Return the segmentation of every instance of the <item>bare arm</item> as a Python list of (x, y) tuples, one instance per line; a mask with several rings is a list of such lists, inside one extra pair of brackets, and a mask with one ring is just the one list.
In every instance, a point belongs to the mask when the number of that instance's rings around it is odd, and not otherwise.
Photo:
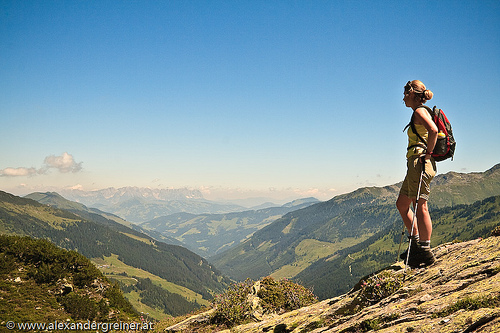
[[(438, 130), (437, 126), (432, 119), (429, 113), (426, 109), (421, 107), (415, 110), (415, 118), (414, 120), (415, 124), (423, 125), (427, 129), (428, 133), (427, 152), (432, 152), (435, 146), (437, 138)], [(430, 154), (426, 154), (426, 159), (430, 158)]]

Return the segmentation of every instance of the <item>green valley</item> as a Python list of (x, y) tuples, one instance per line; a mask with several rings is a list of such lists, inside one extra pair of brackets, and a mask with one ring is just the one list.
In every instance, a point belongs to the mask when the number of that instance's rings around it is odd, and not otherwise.
[(178, 213), (166, 216), (159, 217), (147, 222), (142, 223), (139, 225), (148, 231), (154, 231), (161, 234), (166, 237), (174, 238), (178, 241), (183, 243), (187, 248), (204, 257), (209, 257), (227, 250), (239, 244), (251, 236), (255, 232), (270, 224), (287, 213), (293, 211), (309, 206), (318, 202), (316, 198), (306, 198), (293, 201), (280, 207), (274, 207), (221, 214), (200, 214)]
[[(63, 248), (77, 251), (82, 254), (97, 261), (104, 260), (103, 265), (114, 258), (119, 261), (121, 265), (141, 270), (148, 273), (147, 278), (152, 281), (151, 289), (169, 296), (171, 303), (185, 304), (176, 308), (171, 304), (164, 304), (159, 310), (163, 312), (162, 317), (169, 316), (169, 308), (176, 315), (183, 311), (188, 312), (204, 304), (212, 298), (214, 294), (223, 291), (230, 281), (224, 277), (203, 258), (180, 246), (167, 244), (156, 240), (145, 234), (129, 228), (114, 221), (105, 219), (101, 216), (94, 221), (86, 219), (74, 213), (45, 205), (29, 199), (17, 197), (4, 192), (0, 192), (0, 230), (4, 234), (28, 236), (47, 239)], [(134, 271), (132, 275), (141, 276), (138, 271)], [(162, 291), (157, 290), (156, 286), (160, 287)], [(143, 296), (148, 293), (142, 290)]]

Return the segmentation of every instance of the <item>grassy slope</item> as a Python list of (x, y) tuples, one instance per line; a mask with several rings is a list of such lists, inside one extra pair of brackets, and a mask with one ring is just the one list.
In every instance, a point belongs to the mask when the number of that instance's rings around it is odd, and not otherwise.
[[(180, 295), (191, 301), (195, 301), (201, 304), (208, 304), (208, 301), (203, 299), (201, 295), (189, 289), (173, 283), (144, 270), (130, 266), (119, 260), (117, 255), (113, 254), (112, 255), (104, 258), (105, 259), (97, 258), (91, 260), (96, 264), (100, 271), (108, 277), (124, 281), (132, 282), (135, 277), (140, 278), (149, 278), (155, 283), (171, 293), (175, 293)], [(120, 275), (120, 273), (126, 273), (128, 277)]]
[[(55, 320), (62, 322), (71, 319), (87, 319), (82, 317), (86, 311), (71, 311), (63, 305), (64, 297), (61, 293), (62, 286), (70, 284), (73, 290), (65, 296), (80, 295), (85, 300), (97, 301), (104, 299), (112, 310), (108, 313), (100, 313), (107, 318), (112, 319), (113, 313), (119, 310), (121, 314), (112, 320), (131, 318), (137, 319), (137, 315), (119, 292), (112, 296), (110, 292), (113, 288), (109, 281), (93, 266), (88, 259), (73, 251), (67, 251), (56, 246), (48, 241), (26, 237), (0, 235), (0, 322), (11, 320), (15, 322), (50, 322)], [(85, 310), (90, 307), (80, 309)]]
[[(195, 301), (199, 304), (207, 306), (209, 302), (203, 299), (201, 295), (196, 293), (189, 289), (175, 284), (144, 270), (127, 265), (118, 259), (118, 255), (112, 254), (111, 256), (102, 258), (93, 258), (92, 261), (107, 278), (118, 281), (128, 286), (136, 284), (139, 278), (145, 279), (148, 278), (155, 284), (172, 293), (178, 294), (190, 301)], [(157, 320), (162, 320), (170, 316), (159, 309), (151, 307), (141, 302), (140, 292), (133, 290), (123, 293), (125, 296), (138, 312), (148, 314), (148, 316)], [(125, 277), (123, 273), (127, 275)]]

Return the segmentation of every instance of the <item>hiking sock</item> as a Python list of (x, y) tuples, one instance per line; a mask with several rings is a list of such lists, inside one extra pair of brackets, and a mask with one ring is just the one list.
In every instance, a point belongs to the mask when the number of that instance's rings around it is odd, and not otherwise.
[(418, 241), (419, 245), (423, 248), (430, 248), (430, 240), (426, 240), (428, 241)]

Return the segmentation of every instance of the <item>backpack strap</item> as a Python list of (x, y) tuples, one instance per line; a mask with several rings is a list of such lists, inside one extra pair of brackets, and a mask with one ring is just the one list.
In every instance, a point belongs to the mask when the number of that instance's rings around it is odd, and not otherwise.
[[(433, 116), (437, 113), (437, 108), (438, 107), (434, 106), (434, 109), (432, 109), (426, 105), (422, 105), (418, 107), (416, 108), (418, 108), (422, 107), (426, 109), (432, 117)], [(411, 126), (414, 121), (414, 113), (413, 111), (412, 116), (410, 122), (404, 127), (403, 131), (404, 133), (407, 129), (407, 128)], [(415, 134), (416, 132), (413, 127), (412, 127), (412, 130), (414, 130)]]
[(435, 105), (433, 109), (432, 110), (429, 106), (425, 105), (422, 105), (418, 107), (422, 107), (424, 108), (428, 111), (431, 116), (434, 116), (436, 114), (437, 108)]
[[(414, 110), (410, 121), (405, 127), (403, 131), (404, 132), (410, 126), (413, 132), (413, 133), (424, 143), (420, 145), (418, 144), (410, 146), (407, 150), (409, 150), (415, 147), (420, 147), (426, 149), (427, 149), (427, 142), (418, 133), (414, 124), (415, 111)], [(424, 107), (429, 113), (432, 116), (434, 114), (434, 110), (433, 110), (429, 107), (425, 105), (420, 106), (416, 108)]]

